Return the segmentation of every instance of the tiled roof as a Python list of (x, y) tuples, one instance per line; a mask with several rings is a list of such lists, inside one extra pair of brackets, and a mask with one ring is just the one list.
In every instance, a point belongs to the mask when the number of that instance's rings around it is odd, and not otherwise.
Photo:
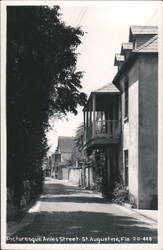
[(110, 83), (92, 92), (106, 93), (104, 92), (109, 93), (110, 92), (111, 93), (118, 92), (116, 93), (120, 92), (116, 86), (112, 83)]
[[(130, 50), (124, 61), (118, 69), (118, 71), (113, 80), (113, 84), (114, 82), (116, 85), (120, 78), (126, 68), (127, 67), (137, 58), (139, 53), (157, 53), (158, 51), (158, 34), (157, 36), (158, 31), (158, 27), (156, 26), (131, 26), (130, 28), (129, 43), (130, 45), (132, 41), (136, 40), (135, 44), (136, 48)], [(126, 44), (122, 44), (122, 47), (130, 47)], [(141, 34), (145, 36), (138, 36), (138, 37), (136, 36)], [(121, 53), (122, 51), (122, 49), (121, 48)], [(135, 39), (134, 37), (135, 35)]]
[(74, 138), (72, 137), (63, 136), (59, 136), (58, 139), (58, 144), (57, 151), (59, 151), (61, 153), (71, 153), (73, 148), (74, 140)]
[(125, 58), (123, 57), (125, 56), (117, 53), (115, 55), (115, 60), (120, 61), (124, 61)]
[(133, 50), (133, 52), (141, 52), (139, 53), (144, 52), (158, 52), (158, 35), (156, 35), (153, 37), (144, 44), (137, 49)]
[(130, 26), (130, 31), (133, 35), (146, 34), (157, 34), (158, 30), (158, 27), (156, 26)]
[(122, 49), (125, 50), (132, 50), (133, 48), (133, 43), (131, 42), (127, 43), (122, 43)]
[(115, 54), (114, 65), (117, 66), (121, 63), (124, 62), (125, 58), (124, 55), (122, 55), (117, 53)]

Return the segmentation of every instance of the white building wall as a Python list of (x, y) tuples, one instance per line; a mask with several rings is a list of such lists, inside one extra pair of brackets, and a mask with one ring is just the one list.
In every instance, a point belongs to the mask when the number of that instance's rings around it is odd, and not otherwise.
[(139, 120), (138, 122), (139, 117), (138, 112), (138, 81), (136, 81), (130, 86), (129, 91), (129, 190), (131, 194), (131, 197), (133, 194), (133, 201), (135, 200), (138, 207), (139, 194), (138, 191), (138, 183), (139, 161), (138, 142), (139, 135), (138, 132), (139, 131), (138, 124)]
[(69, 180), (73, 183), (79, 185), (81, 181), (81, 169), (75, 168), (70, 168), (69, 171)]
[[(136, 62), (129, 71), (124, 74), (124, 78), (122, 78), (120, 85), (121, 85), (122, 93), (121, 99), (122, 103), (122, 152), (122, 163), (123, 161), (122, 174), (124, 180), (125, 178), (125, 172), (124, 151), (128, 149), (128, 179), (129, 183), (128, 185), (129, 191), (131, 195), (132, 200), (136, 202), (137, 206), (138, 204), (138, 164), (139, 166), (138, 141), (139, 135), (138, 130), (139, 118), (138, 92), (139, 88), (138, 87), (139, 83), (138, 81), (139, 73), (139, 69), (138, 62)], [(127, 77), (127, 75), (129, 80), (128, 101), (128, 120), (125, 120), (125, 97), (124, 90), (125, 77)]]
[(71, 159), (71, 153), (67, 153), (66, 151), (66, 153), (64, 152), (62, 153), (61, 154), (61, 162), (64, 162)]
[(157, 189), (158, 169), (158, 164), (157, 159), (158, 155), (158, 54), (145, 54), (140, 56), (140, 83), (139, 90), (140, 88), (139, 103), (139, 111), (140, 109), (139, 118), (139, 179), (139, 207), (143, 209), (157, 209), (157, 195), (158, 191)]

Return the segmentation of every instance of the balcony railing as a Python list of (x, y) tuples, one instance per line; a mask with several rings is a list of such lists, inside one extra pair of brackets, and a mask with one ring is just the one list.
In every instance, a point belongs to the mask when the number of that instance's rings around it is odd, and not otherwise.
[(120, 138), (121, 128), (121, 124), (119, 120), (99, 120), (101, 121), (96, 121), (86, 128), (85, 135), (86, 142), (91, 139), (99, 137), (112, 138), (118, 139)]

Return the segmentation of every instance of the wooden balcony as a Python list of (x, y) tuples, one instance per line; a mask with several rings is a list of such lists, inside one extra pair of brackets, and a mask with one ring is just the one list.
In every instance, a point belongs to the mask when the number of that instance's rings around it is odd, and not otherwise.
[(111, 82), (105, 86), (95, 91), (91, 92), (86, 105), (83, 110), (84, 122), (84, 129), (85, 133), (84, 138), (84, 147), (86, 150), (106, 147), (114, 144), (116, 145), (120, 143), (121, 131), (121, 123), (118, 119), (120, 117), (119, 112), (120, 92)]
[(98, 121), (95, 121), (95, 123), (92, 123), (85, 128), (84, 142), (85, 148), (91, 148), (89, 147), (95, 148), (100, 147), (104, 147), (111, 144), (116, 144), (120, 143), (121, 131), (121, 124), (119, 120), (102, 120)]

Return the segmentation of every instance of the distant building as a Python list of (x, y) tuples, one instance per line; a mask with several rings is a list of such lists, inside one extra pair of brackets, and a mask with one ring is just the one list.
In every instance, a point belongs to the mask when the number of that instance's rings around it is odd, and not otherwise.
[(158, 31), (156, 26), (131, 26), (129, 34), (129, 42), (122, 44), (120, 54), (115, 54), (115, 65), (119, 68), (112, 82), (102, 88), (92, 92), (84, 109), (85, 139), (84, 150), (90, 154), (95, 149), (103, 149), (105, 156), (105, 178), (106, 190), (110, 190), (116, 180), (121, 179), (124, 185), (128, 188), (131, 199), (138, 208), (147, 209), (153, 209), (157, 208), (157, 167), (158, 109), (158, 37), (157, 33)]
[(51, 173), (52, 177), (59, 179), (68, 179), (68, 163), (71, 159), (72, 152), (73, 148), (74, 139), (73, 137), (59, 136), (58, 139), (58, 143), (57, 148), (54, 154), (51, 156), (52, 160), (52, 165), (51, 163), (52, 168)]

